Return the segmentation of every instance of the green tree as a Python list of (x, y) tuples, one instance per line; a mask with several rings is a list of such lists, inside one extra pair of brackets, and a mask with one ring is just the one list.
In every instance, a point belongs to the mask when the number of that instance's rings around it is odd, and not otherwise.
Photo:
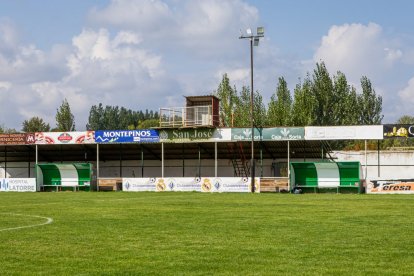
[(42, 118), (38, 117), (33, 117), (28, 120), (25, 120), (22, 124), (22, 131), (25, 132), (29, 133), (30, 132), (46, 132), (50, 131), (50, 125), (45, 122), (44, 121)]
[(364, 75), (361, 79), (362, 94), (360, 95), (358, 99), (360, 111), (360, 124), (366, 125), (370, 125), (381, 124), (383, 116), (381, 113), (382, 111), (382, 96), (377, 96), (375, 91), (372, 87), (371, 81)]
[(104, 111), (104, 115), (103, 119), (105, 128), (103, 129), (108, 130), (116, 130), (120, 129), (119, 124), (119, 107), (117, 106), (114, 107), (110, 106), (106, 106)]
[(215, 94), (220, 101), (220, 123), (222, 126), (229, 127), (233, 126), (233, 118), (236, 104), (237, 100), (237, 92), (235, 86), (233, 89), (230, 85), (230, 81), (227, 75), (228, 74), (224, 74)]
[(74, 131), (75, 129), (75, 125), (74, 116), (71, 111), (70, 106), (66, 98), (63, 101), (61, 106), (57, 109), (56, 120), (57, 125), (56, 130), (59, 131)]
[(321, 64), (317, 63), (313, 75), (312, 92), (316, 100), (316, 105), (313, 111), (315, 114), (315, 124), (320, 126), (327, 125), (336, 125), (334, 114), (334, 106), (337, 99), (335, 98), (332, 80), (326, 67), (323, 61)]
[(100, 102), (98, 106), (94, 105), (91, 108), (89, 114), (88, 122), (86, 126), (86, 129), (89, 130), (102, 130), (106, 129), (104, 127), (103, 117), (104, 111), (102, 104)]
[(249, 88), (245, 86), (243, 86), (241, 91), (237, 98), (235, 99), (234, 120), (234, 127), (250, 127), (251, 125), (251, 118), (250, 113), (251, 107), (251, 103), (250, 99), (251, 97)]
[(406, 115), (404, 115), (397, 120), (397, 124), (414, 124), (414, 117), (412, 116)]
[(138, 123), (137, 129), (148, 129), (153, 127), (157, 127), (161, 124), (160, 123), (159, 119), (149, 119), (142, 121)]
[(316, 107), (317, 103), (316, 104), (316, 99), (312, 92), (312, 84), (308, 74), (303, 83), (304, 84), (297, 84), (294, 90), (294, 97), (292, 107), (291, 125), (296, 126), (307, 126), (314, 125), (316, 120), (314, 111)]
[(276, 90), (276, 94), (273, 94), (270, 101), (268, 105), (267, 118), (267, 124), (270, 126), (288, 126), (291, 124), (292, 98), (286, 82), (284, 78), (280, 76), (278, 85)]
[(337, 72), (337, 75), (333, 77), (334, 91), (333, 122), (337, 125), (357, 125), (359, 122), (359, 116), (358, 99), (357, 94), (355, 88), (348, 84), (346, 77), (342, 72)]
[(253, 118), (254, 126), (258, 128), (263, 127), (265, 127), (267, 123), (267, 112), (265, 106), (263, 102), (263, 99), (259, 91), (256, 91), (253, 96)]

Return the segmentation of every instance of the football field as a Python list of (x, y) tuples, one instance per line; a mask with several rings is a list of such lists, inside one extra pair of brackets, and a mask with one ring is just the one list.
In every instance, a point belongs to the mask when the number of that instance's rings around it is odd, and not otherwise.
[(387, 275), (414, 274), (414, 197), (409, 195), (307, 194), (249, 194), (235, 193), (217, 194), (184, 192), (168, 193), (84, 192), (45, 192), (41, 193), (0, 193), (0, 274), (89, 275), (93, 274), (210, 275), (251, 275), (297, 274)]

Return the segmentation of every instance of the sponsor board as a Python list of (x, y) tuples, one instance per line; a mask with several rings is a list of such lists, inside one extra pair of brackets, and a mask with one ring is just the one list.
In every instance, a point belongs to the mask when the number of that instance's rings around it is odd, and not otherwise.
[[(207, 192), (251, 192), (251, 178), (231, 177), (216, 178), (212, 177), (208, 178), (208, 177), (195, 178), (189, 177), (179, 177), (175, 178), (122, 178), (123, 191), (132, 192), (150, 191), (165, 192)], [(260, 178), (255, 178), (255, 190), (258, 194), (260, 191)]]
[(372, 125), (370, 126), (335, 126), (309, 127), (305, 127), (305, 140), (345, 140), (350, 139), (357, 140), (372, 139), (383, 140), (383, 125)]
[[(205, 192), (251, 192), (251, 177), (223, 177), (221, 178), (202, 178), (202, 191)], [(260, 178), (255, 178), (255, 192), (260, 193)]]
[(414, 137), (414, 125), (404, 124), (385, 124), (387, 125), (383, 125), (383, 134), (385, 139), (394, 138), (403, 138)]
[(156, 178), (122, 178), (122, 190), (124, 191), (133, 192), (156, 191), (156, 187), (155, 182), (156, 184)]
[(414, 194), (414, 180), (373, 180), (367, 183), (367, 193), (370, 194)]
[(36, 179), (34, 178), (0, 178), (0, 192), (36, 192)]
[(33, 133), (13, 133), (9, 134), (0, 134), (0, 145), (17, 145), (34, 144), (35, 142), (35, 134)]
[[(288, 127), (286, 128), (254, 128), (254, 139), (264, 141), (270, 141), (281, 140), (279, 141), (288, 140), (304, 140), (305, 132), (304, 128), (293, 128)], [(250, 141), (252, 138), (252, 132), (251, 128), (232, 128), (231, 131), (231, 136), (232, 140), (241, 141)]]
[(187, 191), (194, 191), (201, 192), (200, 178), (192, 178), (183, 177), (179, 178), (161, 178), (157, 179), (156, 186), (156, 190), (160, 192), (165, 191), (178, 191), (182, 192)]
[(159, 135), (157, 130), (149, 129), (144, 129), (142, 130), (101, 130), (95, 131), (95, 135), (94, 138), (97, 143), (130, 143), (151, 142), (159, 142), (160, 140)]
[(160, 130), (160, 140), (163, 142), (176, 142), (197, 141), (207, 141), (213, 139), (215, 134), (215, 129), (209, 128), (190, 128), (186, 129), (168, 129)]
[(86, 131), (82, 132), (35, 132), (35, 143), (38, 144), (86, 144), (95, 143), (94, 136), (94, 131)]

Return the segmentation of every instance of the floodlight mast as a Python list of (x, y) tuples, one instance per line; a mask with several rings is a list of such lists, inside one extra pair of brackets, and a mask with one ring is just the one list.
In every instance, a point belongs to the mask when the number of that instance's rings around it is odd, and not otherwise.
[(252, 31), (249, 27), (246, 31), (246, 35), (241, 35), (238, 39), (249, 39), (250, 43), (250, 83), (251, 81), (250, 89), (251, 87), (250, 96), (250, 112), (251, 134), (251, 188), (251, 192), (254, 193), (255, 191), (255, 170), (254, 147), (254, 118), (253, 114), (254, 106), (254, 92), (253, 69), (253, 46), (258, 46), (261, 37), (264, 37), (264, 27), (257, 27), (256, 35), (252, 35)]

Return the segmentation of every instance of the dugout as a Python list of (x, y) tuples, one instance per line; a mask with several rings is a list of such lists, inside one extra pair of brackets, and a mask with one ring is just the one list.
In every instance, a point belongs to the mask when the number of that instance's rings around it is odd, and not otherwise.
[(362, 185), (363, 181), (362, 170), (360, 162), (291, 162), (290, 165), (291, 169), (290, 180), (292, 191), (301, 191), (305, 192), (310, 191), (317, 192), (333, 190), (337, 192), (349, 191), (361, 193), (363, 188)]
[(72, 189), (73, 190), (90, 190), (91, 183), (92, 177), (92, 164), (88, 163), (46, 163), (42, 164), (37, 164), (35, 168), (36, 168), (36, 178), (38, 189), (43, 190), (48, 190), (53, 189), (57, 191), (60, 190)]

